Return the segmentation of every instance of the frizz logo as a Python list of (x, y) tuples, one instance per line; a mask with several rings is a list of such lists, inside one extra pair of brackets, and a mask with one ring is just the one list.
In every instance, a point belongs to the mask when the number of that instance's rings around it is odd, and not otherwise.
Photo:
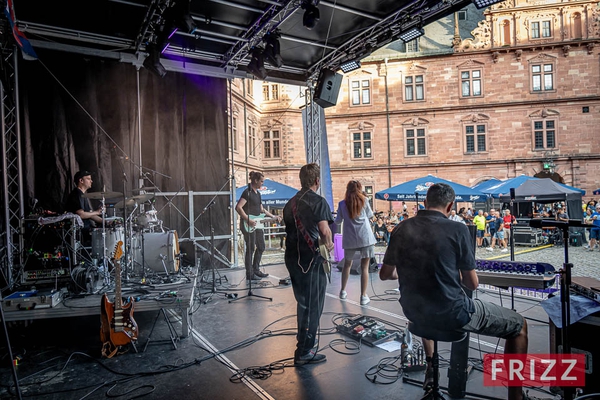
[(581, 354), (488, 354), (484, 356), (484, 386), (545, 386), (549, 385), (556, 386), (574, 386), (581, 387), (585, 386), (585, 356)]

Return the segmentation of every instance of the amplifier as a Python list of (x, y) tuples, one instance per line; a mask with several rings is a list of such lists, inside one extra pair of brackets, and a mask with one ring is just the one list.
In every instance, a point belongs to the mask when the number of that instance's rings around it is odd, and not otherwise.
[(593, 300), (600, 303), (600, 281), (594, 278), (588, 277), (572, 277), (572, 281), (570, 287), (572, 292), (583, 296)]
[(16, 292), (4, 298), (2, 302), (3, 311), (20, 311), (54, 307), (62, 301), (62, 292), (54, 290), (41, 292), (43, 291), (31, 290), (33, 291), (24, 291)]

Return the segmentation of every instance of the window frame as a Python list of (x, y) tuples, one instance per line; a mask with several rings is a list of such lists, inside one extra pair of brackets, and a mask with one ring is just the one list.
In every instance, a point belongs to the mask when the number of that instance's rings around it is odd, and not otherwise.
[[(425, 102), (427, 98), (426, 93), (425, 72), (420, 70), (420, 73), (410, 74), (403, 74), (402, 79), (403, 99), (403, 103), (416, 103)], [(417, 88), (421, 88), (422, 95), (422, 99), (417, 99)], [(407, 99), (407, 92), (410, 87), (412, 99)], [(422, 78), (420, 82), (417, 82), (418, 78)], [(411, 81), (410, 83), (406, 83), (409, 78)]]
[[(474, 67), (463, 67), (459, 68), (459, 95), (461, 99), (484, 98), (484, 71), (483, 66), (478, 65)], [(479, 88), (480, 94), (477, 95), (473, 94), (474, 90), (473, 87), (475, 82), (479, 82)], [(469, 95), (465, 95), (463, 91), (464, 83), (468, 81), (469, 89)], [(473, 78), (473, 72), (479, 72), (480, 77), (479, 75), (478, 79)], [(464, 73), (468, 73), (469, 75), (468, 79), (464, 79), (463, 76)]]
[[(369, 77), (365, 78), (364, 76), (362, 77), (358, 77), (349, 80), (349, 99), (350, 107), (371, 106), (372, 104), (372, 79)], [(358, 103), (355, 103), (355, 95), (358, 96)], [(365, 95), (369, 96), (368, 97), (368, 101), (365, 103)], [(358, 85), (357, 87), (354, 87), (354, 83)]]
[[(404, 138), (404, 151), (405, 157), (428, 157), (428, 147), (427, 138), (428, 140), (427, 127), (425, 126), (419, 126), (417, 127), (407, 127), (403, 128)], [(419, 154), (419, 142), (423, 143), (424, 153)], [(413, 142), (412, 147), (414, 151), (414, 154), (409, 154), (409, 150), (411, 149), (411, 145), (409, 144), (409, 140)], [(423, 135), (419, 136), (420, 131), (422, 131)], [(409, 136), (409, 132), (412, 132), (412, 136)]]
[[(464, 143), (464, 154), (469, 155), (484, 154), (489, 152), (489, 135), (488, 122), (473, 122), (463, 123), (463, 130), (462, 128)], [(483, 136), (484, 149), (480, 150), (480, 143), (479, 139)], [(469, 138), (472, 137), (472, 141), (473, 149), (471, 152), (469, 149)], [(468, 132), (468, 128), (473, 128), (472, 132)], [(480, 131), (479, 127), (483, 127), (483, 132)]]
[[(351, 160), (373, 160), (373, 130), (361, 129), (356, 130), (352, 130), (350, 133), (351, 153)], [(359, 149), (360, 153), (357, 157), (356, 153), (357, 148), (356, 145), (357, 143), (360, 143)], [(365, 139), (365, 134), (369, 134), (369, 138)], [(360, 135), (359, 139), (355, 139), (355, 135)], [(368, 147), (369, 156), (364, 156), (367, 152)]]
[(554, 31), (552, 21), (551, 19), (537, 19), (539, 20), (530, 21), (529, 26), (529, 40), (545, 40), (552, 39), (554, 35)]
[[(533, 61), (529, 63), (530, 85), (530, 93), (535, 94), (540, 94), (552, 92), (556, 92), (556, 60), (552, 59), (548, 60)], [(552, 81), (552, 87), (548, 89), (545, 88), (546, 79), (549, 75)], [(551, 67), (551, 71), (549, 72), (544, 69), (549, 66)], [(538, 83), (540, 88), (540, 89), (535, 90)], [(538, 66), (539, 71), (534, 70)], [(539, 82), (540, 83), (536, 82), (536, 78), (538, 78)]]
[[(272, 160), (276, 160), (281, 159), (281, 129), (270, 129), (268, 130), (263, 130), (263, 159)], [(269, 148), (269, 153), (267, 156), (267, 145)], [(279, 155), (274, 155), (276, 151)], [(275, 138), (275, 132), (278, 135)]]
[(279, 84), (275, 83), (265, 82), (263, 82), (262, 87), (262, 92), (263, 102), (278, 102), (280, 97), (280, 95)]
[(256, 158), (258, 157), (257, 152), (258, 147), (257, 145), (258, 139), (256, 135), (256, 127), (253, 123), (248, 123), (248, 130), (247, 134), (248, 140), (248, 156), (251, 157)]
[[(544, 151), (555, 150), (558, 148), (557, 145), (558, 140), (557, 136), (558, 130), (558, 118), (552, 117), (548, 118), (534, 118), (531, 125), (532, 131), (532, 147), (533, 151)], [(537, 136), (541, 131), (543, 146), (541, 147), (537, 147), (536, 143), (538, 139)], [(548, 147), (548, 132), (552, 132), (553, 147)], [(542, 127), (537, 129), (536, 123), (541, 123)], [(551, 123), (552, 125), (551, 127), (547, 126)]]

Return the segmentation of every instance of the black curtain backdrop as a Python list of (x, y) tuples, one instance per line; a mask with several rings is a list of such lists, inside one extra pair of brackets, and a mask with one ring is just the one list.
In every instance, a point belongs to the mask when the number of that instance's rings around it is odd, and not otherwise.
[[(90, 193), (103, 190), (121, 192), (131, 197), (131, 190), (140, 186), (141, 171), (146, 172), (144, 186), (157, 186), (161, 192), (198, 192), (228, 190), (227, 105), (226, 80), (214, 78), (170, 72), (163, 78), (158, 78), (142, 68), (139, 72), (139, 90), (141, 122), (141, 144), (138, 126), (138, 91), (136, 67), (128, 64), (64, 53), (39, 51), (40, 61), (20, 61), (19, 76), (24, 164), (24, 188), (27, 205), (35, 198), (43, 209), (62, 213), (67, 195), (74, 187), (72, 179), (77, 170), (90, 170), (94, 182)], [(199, 215), (214, 196), (202, 195), (194, 199), (196, 236), (210, 236), (210, 213), (216, 235), (231, 234), (228, 196), (217, 196), (210, 212)], [(166, 229), (176, 230), (180, 238), (189, 237), (188, 196), (170, 196), (166, 198), (157, 197), (155, 207)], [(215, 244), (219, 251), (229, 255), (228, 240)]]

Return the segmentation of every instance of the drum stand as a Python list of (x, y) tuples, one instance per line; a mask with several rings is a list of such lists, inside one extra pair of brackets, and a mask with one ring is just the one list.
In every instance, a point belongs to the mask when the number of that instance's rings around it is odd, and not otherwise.
[[(208, 296), (204, 299), (203, 303), (206, 304), (210, 301), (215, 294), (223, 295), (227, 298), (232, 296), (216, 289), (216, 280), (215, 271), (216, 267), (214, 257), (215, 259), (214, 232), (214, 228), (212, 222), (212, 216), (211, 209), (214, 204), (214, 197), (205, 208), (203, 212), (208, 210), (209, 214), (209, 218), (211, 237), (211, 250), (210, 261), (212, 272), (212, 284), (211, 291)], [(164, 258), (162, 261), (164, 266)], [(166, 265), (165, 270), (166, 272)]]

